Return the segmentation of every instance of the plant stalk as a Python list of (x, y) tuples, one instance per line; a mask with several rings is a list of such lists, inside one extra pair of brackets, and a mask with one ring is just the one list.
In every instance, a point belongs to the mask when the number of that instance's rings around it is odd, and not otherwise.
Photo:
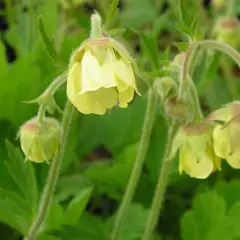
[(42, 195), (42, 199), (41, 199), (38, 212), (29, 230), (27, 237), (25, 237), (25, 240), (35, 240), (40, 229), (46, 217), (52, 198), (58, 178), (61, 166), (61, 165), (65, 150), (65, 146), (68, 138), (70, 128), (73, 116), (73, 114), (75, 110), (72, 104), (68, 101), (66, 104), (61, 126), (62, 130), (62, 137), (59, 149), (56, 153), (52, 162), (52, 163), (44, 190)]
[(168, 131), (168, 140), (166, 146), (162, 164), (159, 175), (158, 182), (156, 187), (155, 192), (147, 222), (144, 234), (142, 240), (148, 240), (152, 239), (152, 235), (157, 223), (160, 213), (164, 199), (164, 195), (167, 187), (169, 175), (171, 169), (172, 163), (172, 159), (169, 159), (169, 155), (171, 150), (174, 138), (175, 135), (178, 129), (178, 125), (176, 121), (173, 121)]
[(126, 191), (124, 195), (120, 206), (118, 210), (113, 231), (112, 236), (112, 240), (117, 240), (119, 237), (122, 225), (125, 219), (130, 204), (133, 198), (134, 192), (135, 190), (140, 177), (142, 168), (147, 151), (149, 145), (149, 141), (156, 113), (156, 103), (157, 97), (153, 89), (149, 89), (148, 96), (148, 100), (147, 107), (145, 115), (143, 128), (141, 137), (136, 158), (130, 178), (127, 187)]

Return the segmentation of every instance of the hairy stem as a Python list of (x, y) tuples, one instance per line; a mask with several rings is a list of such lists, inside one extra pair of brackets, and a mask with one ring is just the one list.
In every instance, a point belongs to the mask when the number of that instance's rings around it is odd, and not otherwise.
[(61, 126), (62, 128), (62, 137), (59, 150), (56, 153), (52, 162), (52, 163), (44, 190), (42, 196), (42, 198), (39, 205), (39, 209), (34, 221), (33, 222), (30, 228), (27, 237), (24, 239), (29, 240), (35, 240), (41, 226), (44, 221), (48, 211), (56, 184), (57, 182), (61, 166), (61, 165), (65, 150), (65, 146), (68, 138), (70, 127), (72, 121), (74, 110), (74, 108), (70, 102), (68, 101), (66, 105), (63, 117)]
[(149, 88), (148, 97), (148, 101), (147, 106), (142, 133), (135, 162), (133, 168), (127, 187), (126, 191), (123, 198), (117, 214), (113, 231), (112, 236), (112, 240), (118, 240), (121, 229), (123, 223), (127, 214), (128, 208), (132, 200), (134, 193), (135, 190), (140, 177), (142, 168), (147, 151), (149, 143), (149, 139), (151, 134), (154, 121), (156, 112), (156, 96), (153, 90)]
[(186, 53), (181, 71), (180, 75), (179, 86), (178, 96), (178, 100), (182, 100), (185, 91), (188, 83), (188, 76), (193, 67), (195, 61), (199, 46), (197, 42), (195, 42), (190, 46), (186, 52)]
[(202, 40), (204, 41), (199, 41), (198, 44), (199, 44), (204, 48), (217, 50), (223, 52), (233, 59), (237, 64), (240, 68), (240, 53), (232, 47), (231, 46), (219, 41), (211, 40)]
[(101, 19), (100, 15), (98, 13), (94, 13), (93, 15), (92, 13), (91, 20), (91, 32), (90, 34), (91, 38), (98, 38), (102, 36), (102, 32)]
[(178, 129), (178, 123), (174, 121), (171, 125), (168, 131), (168, 138), (162, 163), (162, 166), (160, 170), (158, 181), (155, 191), (155, 192), (147, 222), (144, 234), (142, 239), (144, 240), (148, 240), (152, 239), (152, 235), (157, 223), (160, 213), (164, 199), (164, 195), (166, 190), (170, 171), (172, 163), (172, 159), (169, 159), (169, 155), (171, 150), (174, 137)]

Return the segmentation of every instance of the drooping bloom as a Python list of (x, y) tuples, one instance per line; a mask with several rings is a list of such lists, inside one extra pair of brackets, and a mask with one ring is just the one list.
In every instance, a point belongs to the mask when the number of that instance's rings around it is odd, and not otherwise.
[(213, 148), (212, 136), (211, 136), (213, 128), (212, 125), (204, 122), (198, 123), (191, 123), (184, 126), (180, 128), (174, 140), (173, 145), (174, 152), (179, 148), (179, 173), (185, 172), (189, 175), (194, 178), (203, 179), (207, 178), (210, 174), (216, 170), (221, 170), (221, 165), (220, 158), (215, 155)]
[(36, 117), (26, 122), (26, 123), (21, 126), (19, 133), (20, 140), (22, 149), (25, 155), (27, 160), (33, 161), (38, 163), (46, 161), (51, 160), (55, 153), (58, 149), (61, 136), (61, 131), (60, 126), (58, 121), (52, 118), (44, 118), (43, 122), (39, 123)]
[(133, 61), (125, 47), (116, 41), (110, 38), (102, 38), (100, 39), (90, 39), (84, 43), (73, 54), (70, 63), (70, 67), (67, 82), (67, 96), (74, 106), (81, 112), (85, 114), (89, 114), (91, 113), (103, 115), (107, 109), (110, 109), (117, 104), (122, 108), (126, 108), (131, 100), (132, 101), (135, 92), (138, 93), (132, 64)]
[(214, 129), (213, 134), (214, 150), (217, 156), (227, 160), (228, 163), (234, 168), (240, 168), (240, 147), (239, 143), (240, 137), (240, 102), (235, 102), (217, 110), (211, 114), (208, 118), (208, 120), (217, 120), (223, 123), (221, 124), (217, 124)]

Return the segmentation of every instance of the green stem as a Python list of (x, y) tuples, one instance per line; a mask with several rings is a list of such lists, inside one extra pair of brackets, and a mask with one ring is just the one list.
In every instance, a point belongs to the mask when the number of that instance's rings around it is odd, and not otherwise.
[(91, 20), (91, 30), (90, 37), (93, 38), (98, 38), (102, 36), (102, 32), (101, 19), (100, 15), (98, 13), (94, 13), (93, 15), (92, 13)]
[(40, 105), (38, 112), (37, 119), (39, 123), (43, 122), (44, 116), (45, 116), (45, 112), (46, 108), (45, 105), (41, 104), (43, 105)]
[(223, 52), (233, 59), (237, 64), (240, 68), (240, 53), (232, 47), (222, 42), (214, 40), (202, 40), (204, 41), (199, 41), (198, 44), (199, 44), (204, 48), (208, 48), (216, 50)]
[(67, 74), (65, 71), (64, 73), (55, 78), (48, 87), (43, 94), (46, 93), (44, 94), (49, 94), (54, 95), (57, 90), (66, 82), (67, 78)]
[(134, 193), (135, 190), (140, 177), (142, 168), (147, 151), (154, 121), (156, 112), (156, 102), (157, 98), (153, 90), (149, 88), (148, 97), (148, 101), (147, 106), (142, 133), (135, 162), (133, 168), (127, 187), (126, 191), (123, 198), (117, 214), (113, 231), (112, 236), (112, 240), (118, 240), (122, 225), (125, 219), (128, 209), (129, 206), (132, 200)]
[(189, 86), (192, 94), (193, 108), (195, 112), (194, 116), (194, 120), (196, 120), (203, 119), (203, 115), (199, 100), (198, 93), (198, 92), (195, 85), (190, 77), (189, 78)]
[(197, 56), (199, 46), (197, 42), (194, 42), (188, 49), (186, 52), (186, 53), (181, 71), (180, 75), (179, 86), (178, 96), (178, 100), (182, 100), (184, 95), (184, 93), (188, 83), (188, 76), (193, 67), (194, 63), (194, 62), (196, 59), (196, 54)]
[(174, 121), (170, 127), (168, 133), (168, 139), (163, 159), (162, 166), (160, 170), (158, 181), (155, 191), (154, 197), (152, 203), (145, 230), (142, 240), (148, 240), (152, 239), (152, 235), (157, 223), (160, 213), (164, 199), (164, 195), (166, 190), (170, 171), (172, 163), (172, 159), (168, 159), (169, 154), (171, 150), (174, 137), (178, 129), (178, 123)]
[(41, 226), (44, 221), (48, 211), (54, 191), (56, 183), (58, 179), (59, 174), (64, 153), (65, 151), (65, 147), (68, 137), (74, 111), (74, 108), (70, 102), (68, 101), (66, 105), (63, 117), (61, 126), (63, 135), (62, 134), (62, 139), (59, 150), (55, 155), (52, 163), (44, 190), (41, 201), (39, 206), (39, 210), (30, 228), (27, 236), (24, 240), (35, 240)]

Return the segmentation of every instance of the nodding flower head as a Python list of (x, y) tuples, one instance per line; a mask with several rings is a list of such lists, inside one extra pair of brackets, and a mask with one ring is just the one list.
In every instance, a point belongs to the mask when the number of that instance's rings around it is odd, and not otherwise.
[(190, 123), (180, 128), (174, 140), (173, 144), (173, 148), (175, 148), (175, 152), (179, 147), (179, 155), (180, 159), (179, 166), (179, 173), (185, 172), (189, 175), (194, 178), (203, 179), (208, 177), (211, 173), (217, 169), (220, 170), (221, 166), (220, 158), (216, 156), (213, 149), (212, 134), (213, 127), (211, 123), (201, 122), (194, 123)]
[(234, 168), (240, 168), (240, 147), (239, 143), (240, 129), (240, 102), (234, 102), (227, 105), (217, 110), (211, 114), (207, 119), (210, 120), (219, 121), (219, 122), (214, 129), (213, 134), (214, 152), (215, 150), (216, 155), (224, 159)]
[(117, 103), (120, 108), (126, 108), (129, 102), (133, 101), (135, 91), (138, 94), (133, 67), (133, 60), (129, 53), (123, 45), (111, 38), (104, 37), (97, 39), (90, 39), (83, 43), (73, 54), (71, 58), (67, 83), (67, 96), (72, 103), (81, 113), (88, 114), (93, 113), (102, 115), (109, 109), (113, 108)]

